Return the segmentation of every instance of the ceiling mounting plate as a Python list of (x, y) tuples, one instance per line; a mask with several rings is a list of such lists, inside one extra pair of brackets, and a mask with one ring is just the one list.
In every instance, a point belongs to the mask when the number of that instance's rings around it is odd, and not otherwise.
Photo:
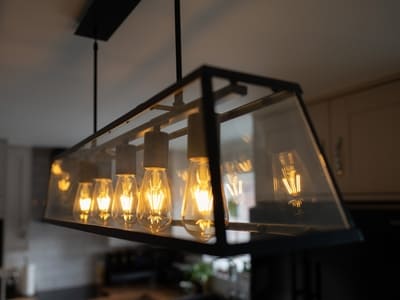
[(88, 9), (77, 29), (74, 34), (81, 36), (100, 40), (107, 41), (141, 0), (120, 0), (116, 1), (102, 0), (94, 0)]

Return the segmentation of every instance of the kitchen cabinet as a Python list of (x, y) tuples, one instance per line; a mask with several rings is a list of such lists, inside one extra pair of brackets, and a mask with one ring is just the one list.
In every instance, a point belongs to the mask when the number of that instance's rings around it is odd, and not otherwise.
[(9, 251), (26, 250), (28, 245), (28, 233), (31, 191), (31, 148), (25, 147), (9, 146), (7, 149), (7, 167), (6, 190), (5, 215), (5, 239), (4, 244), (5, 252)]
[(318, 135), (325, 149), (325, 153), (337, 181), (344, 196), (345, 200), (356, 201), (383, 201), (400, 200), (400, 186), (398, 182), (400, 171), (400, 161), (399, 157), (400, 149), (399, 131), (400, 127), (400, 79), (376, 84), (371, 87), (348, 93), (317, 103), (309, 105), (309, 112)]

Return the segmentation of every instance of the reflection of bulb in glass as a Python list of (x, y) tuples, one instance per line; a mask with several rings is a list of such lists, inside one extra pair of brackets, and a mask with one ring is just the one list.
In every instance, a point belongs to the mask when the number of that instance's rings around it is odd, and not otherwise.
[(112, 216), (114, 220), (127, 226), (133, 224), (136, 220), (136, 210), (138, 193), (137, 189), (137, 185), (135, 175), (131, 174), (117, 174), (117, 181), (114, 193), (112, 208)]
[(164, 230), (171, 222), (171, 212), (172, 208), (171, 203), (171, 194), (165, 168), (147, 167), (149, 168), (145, 168), (145, 172), (140, 190), (140, 196), (137, 211), (137, 219), (140, 224), (152, 232), (158, 232)]
[(93, 209), (91, 213), (92, 216), (102, 223), (106, 223), (109, 218), (111, 214), (111, 200), (113, 195), (113, 191), (111, 179), (105, 178), (94, 178), (95, 183), (93, 193)]
[(51, 173), (55, 175), (61, 175), (63, 171), (61, 165), (62, 164), (61, 160), (55, 160), (52, 164), (51, 169)]
[(231, 200), (237, 204), (239, 204), (241, 195), (243, 194), (243, 181), (239, 179), (239, 177), (237, 173), (233, 171), (231, 172), (226, 174), (225, 179), (226, 177), (225, 189), (226, 187), (226, 196), (230, 195)]
[(282, 181), (287, 193), (293, 198), (287, 203), (294, 207), (299, 208), (302, 206), (303, 200), (299, 197), (302, 190), (301, 181), (301, 175), (297, 172), (299, 172), (295, 165), (295, 161), (294, 156), (292, 152), (285, 152), (279, 154), (279, 160), (281, 165)]
[(70, 187), (71, 183), (69, 174), (65, 172), (63, 172), (58, 180), (57, 184), (59, 191), (64, 192), (68, 191)]
[(301, 191), (301, 178), (299, 174), (295, 174), (295, 170), (293, 174), (292, 175), (291, 173), (289, 178), (283, 178), (282, 180), (288, 193), (293, 196), (294, 196), (298, 195)]
[(79, 221), (86, 223), (88, 220), (89, 215), (92, 204), (92, 183), (88, 182), (80, 182), (78, 186), (77, 192), (75, 197), (73, 209), (73, 215), (76, 220)]
[[(186, 186), (184, 200), (182, 208), (182, 217), (183, 223), (188, 232), (197, 238), (205, 242), (215, 235), (214, 222), (213, 197), (210, 178), (208, 159), (205, 157), (197, 157), (193, 158), (190, 158), (190, 162), (188, 174), (188, 178)], [(228, 215), (225, 213), (225, 220), (228, 221)]]

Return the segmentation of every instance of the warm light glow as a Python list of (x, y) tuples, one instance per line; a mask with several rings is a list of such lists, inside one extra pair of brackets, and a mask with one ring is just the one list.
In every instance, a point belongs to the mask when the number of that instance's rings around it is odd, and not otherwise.
[(58, 190), (62, 192), (65, 192), (69, 190), (71, 184), (70, 177), (69, 173), (64, 171), (62, 168), (62, 161), (60, 160), (56, 160), (52, 163), (51, 170), (52, 176), (54, 176), (56, 180)]
[(98, 219), (101, 223), (105, 223), (109, 218), (111, 214), (111, 201), (113, 194), (112, 184), (111, 179), (105, 178), (95, 178), (95, 184), (93, 194), (93, 199), (95, 203), (93, 210), (93, 216)]
[(205, 233), (209, 232), (212, 228), (214, 226), (213, 221), (209, 220), (208, 220), (200, 219), (202, 220), (199, 220), (194, 224), (198, 225), (204, 237)]
[(212, 208), (212, 200), (213, 202), (212, 194), (210, 198), (210, 192), (208, 187), (203, 188), (199, 187), (195, 187), (193, 191), (193, 195), (196, 200), (197, 207), (200, 213), (206, 215), (207, 215), (211, 212)]
[(92, 204), (92, 183), (88, 182), (80, 182), (78, 186), (77, 192), (75, 196), (73, 211), (74, 218), (78, 221), (80, 221), (86, 223), (88, 220)]
[(110, 206), (111, 200), (109, 196), (105, 196), (101, 197), (98, 196), (96, 200), (97, 200), (99, 210), (102, 212), (105, 212), (109, 210)]
[(252, 171), (252, 169), (253, 169), (251, 160), (247, 159), (246, 160), (238, 161), (237, 164), (237, 170), (244, 173), (248, 173)]
[(188, 173), (188, 179), (186, 185), (184, 201), (182, 208), (182, 219), (186, 230), (198, 239), (203, 241), (207, 241), (214, 236), (214, 215), (213, 198), (208, 160), (206, 157), (197, 157), (195, 158), (191, 158)]
[(296, 193), (300, 193), (301, 191), (301, 184), (300, 175), (298, 174), (296, 174)]
[(140, 197), (137, 212), (137, 216), (139, 223), (152, 232), (157, 232), (165, 229), (171, 223), (171, 194), (165, 168), (145, 168), (145, 172), (140, 191)]
[(54, 161), (51, 167), (51, 172), (52, 174), (57, 176), (62, 174), (63, 172), (61, 165), (61, 161), (59, 160), (55, 160), (57, 161)]
[(134, 174), (117, 174), (117, 181), (114, 193), (114, 197), (112, 211), (112, 215), (114, 220), (126, 226), (131, 226), (136, 220), (136, 210), (138, 194), (137, 188), (136, 179)]
[(86, 213), (87, 214), (89, 212), (92, 199), (90, 198), (80, 198), (79, 201), (80, 209), (82, 213)]
[(282, 182), (283, 182), (286, 189), (288, 193), (292, 196), (297, 196), (301, 191), (301, 178), (300, 174), (296, 174), (295, 171), (293, 171), (289, 173), (290, 178), (282, 178)]
[[(200, 216), (198, 217), (208, 220), (213, 219), (213, 198), (210, 180), (210, 177), (208, 165), (208, 160), (205, 158), (197, 158), (195, 159), (191, 159), (191, 163), (195, 166), (189, 176), (193, 176), (195, 177), (187, 187), (190, 191), (192, 200), (194, 198)], [(203, 221), (199, 218), (200, 223)], [(208, 228), (207, 226), (203, 228)]]
[(58, 185), (58, 189), (62, 192), (65, 192), (69, 190), (71, 183), (69, 176), (65, 175), (64, 174), (62, 178), (58, 180), (57, 185)]
[[(155, 214), (159, 214), (165, 197), (163, 190), (161, 186), (161, 181), (157, 177), (151, 182), (153, 183), (157, 183), (154, 185), (150, 184), (150, 188), (144, 192), (145, 197), (149, 204), (151, 212)], [(157, 175), (159, 173), (154, 173), (156, 177)]]
[(132, 212), (132, 204), (133, 200), (131, 196), (123, 195), (121, 195), (120, 198), (120, 200), (122, 208), (123, 213), (128, 214)]
[(301, 185), (302, 178), (300, 174), (298, 169), (295, 164), (295, 158), (292, 152), (285, 152), (279, 154), (279, 159), (281, 166), (282, 178), (282, 182), (287, 192), (290, 196), (294, 198), (289, 201), (288, 204), (296, 208), (300, 208), (302, 206), (303, 200), (299, 197), (302, 190), (302, 183)]

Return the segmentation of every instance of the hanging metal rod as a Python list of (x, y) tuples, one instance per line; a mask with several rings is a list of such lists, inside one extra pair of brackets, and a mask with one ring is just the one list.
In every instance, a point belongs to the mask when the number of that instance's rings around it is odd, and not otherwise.
[[(179, 83), (182, 81), (182, 51), (181, 28), (181, 23), (180, 4), (180, 0), (175, 0), (174, 4), (175, 14), (175, 43), (176, 65), (176, 82)], [(184, 105), (182, 91), (178, 91), (175, 95), (174, 97), (174, 101), (173, 106), (175, 107)]]
[(182, 51), (181, 30), (181, 23), (180, 4), (180, 0), (175, 0), (175, 40), (176, 60), (176, 77), (178, 84), (182, 79)]
[(93, 49), (94, 54), (93, 69), (93, 133), (95, 134), (97, 131), (97, 79), (98, 59), (98, 48), (97, 39), (94, 40)]

